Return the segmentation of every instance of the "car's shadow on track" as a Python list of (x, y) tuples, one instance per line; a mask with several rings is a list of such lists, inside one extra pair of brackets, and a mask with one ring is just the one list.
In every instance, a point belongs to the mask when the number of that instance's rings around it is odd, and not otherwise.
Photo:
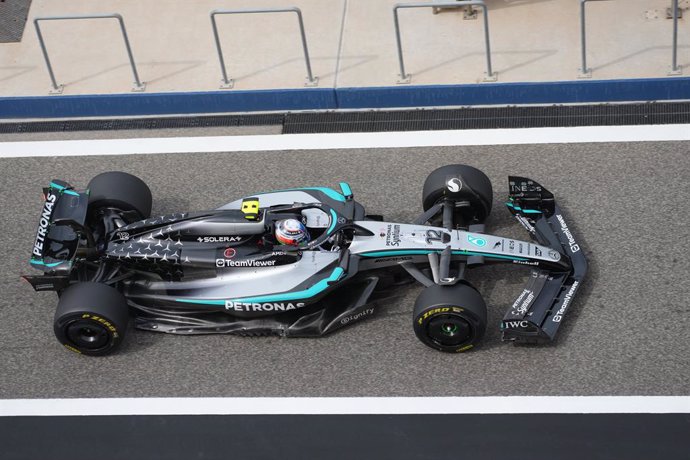
[(124, 341), (117, 352), (118, 355), (129, 355), (142, 352), (142, 351), (152, 347), (156, 347), (164, 338), (163, 333), (150, 332), (136, 329), (134, 325), (134, 321), (131, 321), (127, 329), (127, 340)]

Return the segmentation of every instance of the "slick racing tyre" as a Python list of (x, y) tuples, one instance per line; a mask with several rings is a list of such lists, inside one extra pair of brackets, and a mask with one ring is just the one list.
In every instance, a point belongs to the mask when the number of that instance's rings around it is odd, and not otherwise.
[(493, 199), (493, 192), (491, 183), (488, 177), (480, 170), (471, 166), (458, 164), (443, 166), (433, 171), (424, 182), (422, 198), (423, 209), (426, 211), (442, 199), (449, 199), (456, 203), (467, 202), (467, 206), (458, 207), (456, 211), (456, 222), (462, 222), (466, 224), (483, 223), (491, 212)]
[(150, 217), (152, 202), (152, 195), (150, 190), (144, 181), (133, 175), (124, 172), (116, 171), (102, 173), (94, 177), (88, 184), (89, 193), (89, 209), (91, 213), (99, 208), (108, 207), (116, 208), (123, 211), (136, 211), (142, 220)]
[(129, 312), (125, 297), (114, 288), (101, 283), (83, 282), (71, 286), (64, 290), (59, 299), (54, 319), (54, 331), (58, 341), (71, 351), (82, 354), (96, 356), (105, 355), (113, 352), (123, 342), (129, 318)]
[(445, 352), (463, 352), (471, 349), (480, 342), (484, 335), (487, 324), (487, 311), (485, 302), (479, 292), (471, 285), (462, 283), (451, 286), (432, 285), (424, 289), (416, 299), (413, 317), (413, 325), (416, 336), (427, 346)]

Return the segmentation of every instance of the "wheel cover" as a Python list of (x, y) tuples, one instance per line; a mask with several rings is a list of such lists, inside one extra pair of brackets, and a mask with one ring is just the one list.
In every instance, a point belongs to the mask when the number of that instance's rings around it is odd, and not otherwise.
[(427, 328), (427, 332), (428, 336), (431, 340), (439, 345), (446, 347), (455, 347), (470, 342), (473, 336), (473, 329), (470, 323), (465, 319), (456, 315), (438, 315), (429, 321)]
[(104, 326), (93, 321), (83, 320), (77, 320), (66, 325), (66, 336), (73, 345), (80, 349), (91, 351), (99, 350), (108, 346), (111, 340), (111, 334)]

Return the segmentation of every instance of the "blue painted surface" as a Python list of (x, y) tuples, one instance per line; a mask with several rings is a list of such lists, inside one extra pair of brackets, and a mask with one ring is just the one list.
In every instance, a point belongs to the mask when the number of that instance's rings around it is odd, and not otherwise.
[(111, 115), (128, 116), (164, 114), (214, 113), (223, 112), (280, 111), (315, 109), (332, 109), (336, 107), (335, 91), (331, 88), (296, 89), (212, 92), (146, 93), (62, 96), (0, 97), (0, 118), (38, 118), (106, 116)]
[(654, 79), (602, 80), (551, 82), (509, 83), (491, 83), (464, 85), (407, 86), (368, 88), (338, 88), (338, 108), (364, 108), (411, 107), (461, 105), (526, 104), (640, 101), (690, 99), (690, 78), (660, 78)]
[(585, 80), (558, 82), (492, 83), (453, 85), (407, 86), (343, 88), (325, 88), (165, 93), (141, 93), (97, 95), (10, 97), (0, 97), (0, 118), (32, 118), (146, 115), (235, 112), (417, 107), (428, 107), (507, 104), (534, 104), (677, 100), (690, 99), (690, 77), (662, 78), (615, 80)]

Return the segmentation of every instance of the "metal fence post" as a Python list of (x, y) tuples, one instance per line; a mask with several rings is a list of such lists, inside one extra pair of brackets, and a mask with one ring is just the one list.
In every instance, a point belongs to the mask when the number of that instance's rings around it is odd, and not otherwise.
[(482, 8), (484, 17), (484, 26), (485, 48), (487, 68), (484, 81), (496, 81), (497, 77), (492, 68), (491, 57), (489, 27), (487, 7), (483, 0), (471, 0), (467, 1), (445, 2), (421, 3), (407, 3), (394, 5), (393, 10), (397, 49), (400, 69), (400, 75), (397, 84), (406, 84), (411, 82), (411, 74), (407, 74), (405, 71), (398, 14), (398, 9), (413, 8), (423, 8), (427, 7), (434, 8), (459, 8), (469, 6), (477, 6)]
[(226, 89), (233, 88), (234, 84), (233, 80), (228, 78), (217, 25), (215, 18), (216, 15), (235, 14), (278, 13), (287, 12), (293, 12), (297, 14), (300, 32), (307, 73), (307, 79), (304, 86), (318, 86), (318, 77), (313, 76), (308, 49), (303, 19), (302, 14), (300, 9), (296, 7), (289, 7), (287, 8), (244, 9), (240, 10), (213, 10), (210, 14), (216, 48), (221, 68), (222, 76), (221, 89)]
[(216, 48), (220, 64), (222, 74), (222, 78), (221, 89), (229, 89), (234, 87), (234, 81), (228, 78), (220, 40), (216, 21), (215, 20), (216, 11), (212, 11), (210, 15)]
[(40, 18), (35, 18), (33, 22), (36, 30), (39, 42), (40, 47), (44, 58), (51, 81), (52, 87), (51, 94), (61, 94), (64, 88), (64, 85), (59, 85), (56, 80), (52, 67), (44, 40), (39, 26), (38, 22)]
[(585, 4), (590, 0), (580, 0), (580, 27), (581, 49), (581, 66), (578, 70), (578, 78), (584, 79), (592, 77), (591, 69), (587, 68), (586, 55), (586, 11)]
[(672, 62), (671, 69), (668, 75), (682, 75), (682, 67), (678, 65), (677, 60), (678, 36), (678, 25), (679, 7), (678, 0), (673, 0), (673, 29), (672, 52)]
[(117, 13), (113, 15), (118, 19), (126, 48), (132, 70), (134, 78), (134, 84), (133, 91), (145, 91), (145, 83), (142, 83), (139, 77), (133, 55), (128, 37), (122, 16)]
[(393, 7), (394, 17), (394, 23), (396, 35), (397, 50), (400, 70), (399, 77), (397, 84), (406, 84), (411, 82), (411, 75), (406, 74), (404, 65), (404, 61), (402, 48), (401, 41), (398, 12), (399, 3)]
[(122, 16), (116, 13), (111, 14), (93, 15), (63, 16), (56, 16), (38, 17), (33, 20), (42, 52), (51, 81), (52, 87), (51, 94), (61, 94), (65, 86), (57, 83), (42, 33), (39, 25), (39, 21), (58, 20), (104, 19), (113, 18), (118, 20), (132, 71), (134, 79), (134, 85), (131, 91), (144, 91), (146, 86), (145, 82), (141, 82), (137, 71), (135, 62)]

